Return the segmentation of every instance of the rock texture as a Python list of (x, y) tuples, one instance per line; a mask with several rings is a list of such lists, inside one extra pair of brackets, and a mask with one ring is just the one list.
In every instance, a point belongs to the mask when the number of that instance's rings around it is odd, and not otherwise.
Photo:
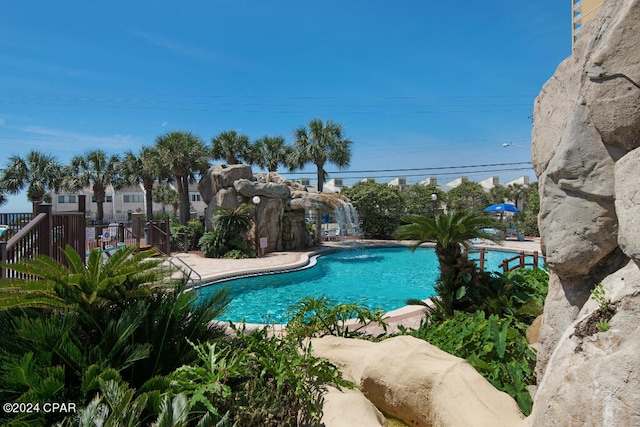
[[(305, 248), (313, 245), (313, 240), (306, 227), (305, 218), (305, 209), (312, 209), (322, 212), (331, 212), (347, 199), (339, 195), (308, 192), (304, 186), (287, 180), (274, 172), (253, 175), (250, 165), (232, 165), (220, 164), (211, 168), (201, 179), (198, 188), (208, 208), (209, 213), (214, 212), (213, 208), (217, 206), (233, 208), (243, 204), (251, 204), (254, 196), (260, 196), (260, 202), (257, 207), (256, 216), (258, 220), (257, 231), (259, 237), (268, 239), (264, 253)], [(212, 215), (208, 213), (205, 217), (205, 226), (208, 231), (212, 228)], [(256, 230), (252, 229), (248, 235), (248, 239), (255, 240)]]
[(323, 397), (323, 415), (319, 426), (328, 427), (386, 427), (387, 423), (383, 414), (357, 389), (350, 390), (346, 389), (339, 390), (333, 387), (327, 387), (327, 390)]
[[(537, 370), (539, 385), (534, 401), (533, 413), (525, 423), (538, 426), (640, 425), (640, 389), (638, 380), (640, 325), (640, 248), (640, 93), (640, 10), (640, 0), (608, 0), (603, 6), (598, 18), (585, 26), (575, 47), (574, 54), (563, 62), (543, 88), (535, 103), (532, 139), (532, 158), (539, 180), (541, 199), (539, 222), (543, 246), (551, 277), (540, 334)], [(618, 306), (608, 331), (581, 338), (575, 334), (576, 328), (597, 309), (589, 293), (600, 281), (605, 286), (606, 295)]]
[(379, 409), (411, 426), (515, 426), (520, 424), (523, 417), (516, 403), (510, 396), (497, 390), (479, 374), (464, 360), (453, 356), (422, 340), (406, 336), (400, 336), (376, 343), (363, 340), (329, 337), (311, 340), (314, 355), (326, 358), (341, 368), (346, 378), (356, 383), (365, 396)]

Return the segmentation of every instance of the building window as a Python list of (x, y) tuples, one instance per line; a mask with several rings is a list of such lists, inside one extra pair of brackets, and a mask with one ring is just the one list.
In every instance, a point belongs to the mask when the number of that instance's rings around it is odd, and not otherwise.
[(300, 179), (300, 181), (301, 185), (305, 186), (309, 186), (311, 185), (310, 180), (311, 179), (304, 178)]
[(123, 197), (123, 203), (143, 203), (144, 201), (144, 195), (140, 194), (124, 194)]
[(342, 187), (343, 185), (343, 179), (335, 179), (334, 181), (334, 185), (337, 187)]
[(58, 202), (59, 204), (70, 203), (77, 203), (77, 196), (75, 195), (58, 195)]
[[(105, 198), (104, 202), (111, 203), (113, 202), (113, 197), (110, 195), (106, 195)], [(95, 197), (93, 194), (91, 198), (92, 203), (96, 203)]]
[(193, 202), (198, 202), (202, 201), (201, 196), (199, 193), (190, 193), (190, 201)]

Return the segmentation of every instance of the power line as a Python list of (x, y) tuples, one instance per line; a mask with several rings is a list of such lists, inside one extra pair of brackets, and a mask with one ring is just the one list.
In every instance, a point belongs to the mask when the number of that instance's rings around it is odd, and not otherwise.
[[(530, 165), (532, 162), (511, 162), (507, 163), (498, 163), (474, 165), (451, 166), (416, 168), (386, 169), (369, 170), (347, 171), (326, 171), (326, 173), (333, 174), (371, 173), (393, 172), (416, 171), (423, 171), (440, 170), (457, 169), (478, 168), (483, 167), (506, 166), (524, 165), (526, 164)], [(310, 172), (278, 172), (282, 175), (305, 175), (314, 174), (318, 171), (314, 171)], [(525, 170), (530, 168), (521, 168)], [(443, 175), (445, 173), (438, 173)], [(478, 172), (484, 172), (483, 170)]]

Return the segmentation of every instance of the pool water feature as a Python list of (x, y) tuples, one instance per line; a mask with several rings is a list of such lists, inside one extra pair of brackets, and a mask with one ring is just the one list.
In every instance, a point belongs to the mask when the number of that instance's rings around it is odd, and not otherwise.
[[(379, 308), (389, 311), (403, 307), (408, 298), (426, 299), (434, 295), (433, 287), (439, 275), (438, 262), (433, 248), (418, 248), (414, 253), (406, 248), (378, 248), (335, 252), (318, 257), (316, 264), (312, 267), (292, 272), (269, 274), (225, 281), (203, 287), (200, 291), (202, 296), (214, 291), (223, 285), (231, 291), (232, 300), (227, 313), (221, 320), (230, 320), (236, 322), (244, 320), (248, 323), (263, 323), (268, 322), (287, 323), (287, 308), (295, 304), (304, 296), (325, 296), (340, 303), (360, 302), (372, 309)], [(486, 255), (486, 270), (496, 272), (503, 259), (515, 256), (516, 252), (488, 251)]]

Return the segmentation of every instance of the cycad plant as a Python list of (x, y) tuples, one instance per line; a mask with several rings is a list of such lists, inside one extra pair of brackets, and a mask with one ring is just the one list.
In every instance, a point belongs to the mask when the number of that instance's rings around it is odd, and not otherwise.
[(239, 252), (247, 256), (255, 256), (255, 249), (244, 237), (250, 228), (253, 221), (254, 205), (242, 204), (234, 208), (214, 207), (213, 225), (214, 229), (204, 234), (199, 243), (201, 249), (206, 257), (221, 257), (231, 251)]
[(402, 221), (408, 224), (400, 226), (396, 231), (395, 236), (397, 240), (413, 239), (417, 241), (410, 247), (413, 251), (425, 242), (435, 242), (435, 251), (439, 262), (440, 276), (434, 288), (438, 295), (433, 301), (448, 317), (457, 309), (463, 309), (465, 305), (465, 296), (471, 286), (478, 286), (482, 276), (478, 271), (473, 261), (469, 260), (462, 249), (470, 246), (471, 239), (480, 238), (496, 241), (496, 236), (483, 230), (492, 226), (493, 220), (485, 215), (463, 211), (445, 213), (432, 217), (428, 217), (416, 215), (403, 216)]
[(136, 248), (126, 247), (118, 250), (110, 257), (105, 260), (100, 251), (95, 250), (91, 252), (85, 265), (81, 256), (68, 244), (63, 251), (68, 265), (64, 265), (50, 257), (36, 254), (33, 259), (25, 259), (15, 264), (4, 264), (3, 267), (24, 274), (36, 277), (40, 280), (7, 280), (0, 282), (0, 310), (18, 307), (39, 307), (48, 306), (57, 307), (78, 305), (85, 310), (89, 305), (102, 301), (111, 302), (147, 296), (161, 283), (161, 279), (168, 277), (168, 269), (161, 267), (162, 259), (150, 258), (155, 254), (155, 250), (134, 253)]

